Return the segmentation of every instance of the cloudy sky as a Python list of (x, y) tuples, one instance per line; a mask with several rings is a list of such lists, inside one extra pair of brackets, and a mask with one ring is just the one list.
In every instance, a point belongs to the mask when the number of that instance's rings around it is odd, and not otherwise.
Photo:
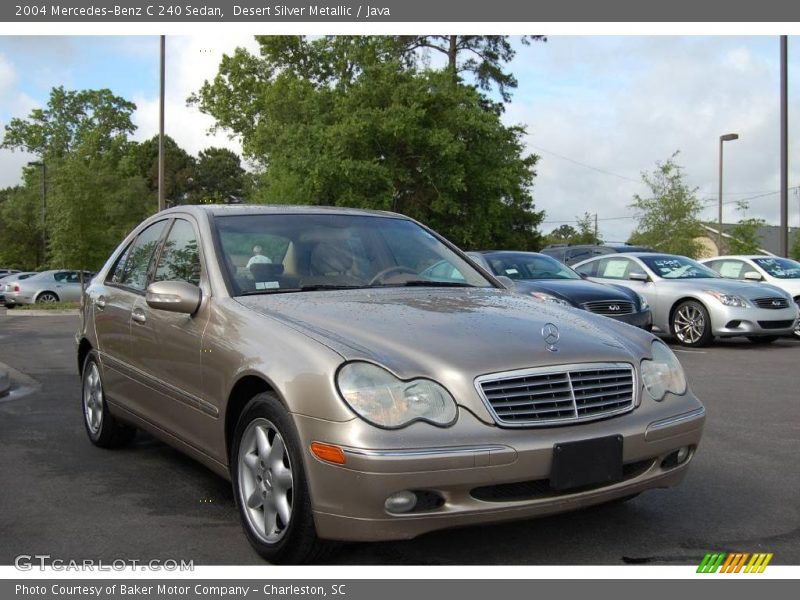
[[(511, 67), (520, 84), (505, 115), (506, 122), (525, 125), (529, 150), (541, 156), (534, 193), (538, 207), (547, 211), (545, 232), (586, 212), (598, 214), (601, 235), (608, 240), (625, 240), (635, 225), (629, 205), (635, 193), (645, 193), (639, 174), (680, 149), (679, 161), (702, 200), (709, 204), (703, 216), (715, 219), (719, 135), (730, 132), (740, 133), (740, 140), (725, 144), (726, 200), (749, 199), (749, 214), (777, 223), (779, 216), (779, 58), (777, 37), (673, 37), (552, 36), (547, 43), (521, 47)], [(0, 37), (0, 126), (46, 102), (51, 87), (61, 85), (69, 89), (108, 88), (136, 103), (137, 139), (147, 139), (158, 132), (158, 38), (150, 36), (122, 37), (4, 37)], [(238, 149), (237, 142), (222, 134), (208, 135), (211, 119), (184, 105), (187, 96), (215, 74), (221, 56), (239, 46), (255, 47), (251, 37), (217, 35), (213, 37), (167, 37), (167, 132), (192, 154), (212, 144)], [(800, 50), (793, 52), (796, 39), (790, 39), (790, 186), (800, 185), (800, 119), (795, 118), (800, 89)], [(21, 168), (32, 157), (0, 150), (0, 187), (18, 183)], [(790, 225), (800, 225), (800, 194), (790, 191)], [(740, 218), (733, 204), (725, 205), (726, 221)]]

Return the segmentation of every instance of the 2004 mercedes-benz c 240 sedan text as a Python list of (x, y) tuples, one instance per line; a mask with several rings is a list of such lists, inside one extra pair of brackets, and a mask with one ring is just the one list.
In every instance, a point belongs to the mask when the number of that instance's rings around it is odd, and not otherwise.
[[(436, 233), (401, 215), (356, 210), (292, 207), (177, 207), (149, 218), (122, 243), (88, 287), (78, 349), (84, 419), (89, 438), (100, 447), (118, 446), (131, 439), (135, 427), (148, 430), (231, 480), (247, 538), (262, 556), (277, 563), (315, 560), (332, 540), (385, 540), (410, 538), (435, 529), (552, 514), (635, 495), (643, 490), (679, 484), (700, 440), (705, 417), (704, 407), (689, 390), (681, 366), (669, 348), (647, 332), (604, 317), (515, 295)], [(437, 279), (422, 273), (441, 260), (453, 264), (453, 278)]]

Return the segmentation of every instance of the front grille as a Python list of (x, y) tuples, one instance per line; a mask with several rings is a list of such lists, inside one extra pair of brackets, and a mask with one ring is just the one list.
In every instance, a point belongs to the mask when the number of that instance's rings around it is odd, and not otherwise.
[(623, 301), (605, 300), (603, 301), (595, 301), (587, 302), (582, 305), (584, 309), (590, 312), (607, 316), (625, 315), (635, 313), (635, 308), (634, 303), (629, 301)]
[(787, 299), (780, 297), (767, 297), (763, 298), (759, 298), (752, 300), (757, 307), (765, 309), (774, 309), (776, 310), (786, 308), (789, 306), (789, 302)]
[[(605, 483), (588, 486), (582, 489), (561, 491), (551, 489), (549, 478), (478, 487), (471, 490), (470, 495), (479, 500), (490, 502), (506, 502), (521, 501), (573, 493), (606, 486), (611, 484)], [(648, 459), (623, 465), (623, 476), (621, 481), (632, 479), (642, 474), (652, 467), (654, 459)]]
[(759, 326), (764, 329), (779, 329), (790, 328), (794, 324), (794, 320), (783, 320), (779, 321), (758, 321)]
[(501, 425), (516, 426), (545, 426), (597, 419), (625, 412), (633, 408), (636, 390), (634, 372), (631, 365), (623, 363), (594, 363), (541, 368), (483, 376), (476, 379), (476, 385), (496, 421)]

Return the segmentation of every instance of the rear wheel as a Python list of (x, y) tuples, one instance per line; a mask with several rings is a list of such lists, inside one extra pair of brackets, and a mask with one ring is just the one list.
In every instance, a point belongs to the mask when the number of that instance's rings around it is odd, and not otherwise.
[[(793, 334), (796, 339), (800, 339), (800, 319), (798, 319), (798, 321), (795, 327)], [(794, 299), (794, 300), (800, 310), (800, 297), (798, 297)]]
[(289, 414), (274, 394), (266, 392), (254, 397), (245, 408), (237, 423), (231, 455), (231, 473), (235, 497), (246, 536), (253, 547), (266, 560), (279, 564), (296, 564), (312, 562), (327, 554), (332, 545), (318, 538), (314, 524), (310, 498), (302, 458), (302, 447)]
[(59, 300), (58, 296), (52, 292), (43, 292), (37, 296), (36, 301), (37, 304), (49, 304), (58, 302)]
[(701, 302), (693, 300), (687, 300), (679, 304), (673, 312), (670, 325), (672, 335), (680, 344), (690, 347), (699, 347), (708, 345), (713, 339), (710, 320), (708, 312)]
[(135, 434), (135, 428), (117, 421), (108, 411), (100, 369), (95, 353), (91, 352), (85, 360), (82, 377), (82, 406), (84, 417), (84, 424), (90, 441), (98, 447), (109, 448), (124, 446), (132, 440)]

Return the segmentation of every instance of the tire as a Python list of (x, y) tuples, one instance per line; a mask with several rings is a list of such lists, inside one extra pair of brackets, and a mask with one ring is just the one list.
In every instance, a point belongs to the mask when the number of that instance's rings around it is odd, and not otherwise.
[(95, 352), (91, 351), (85, 360), (82, 375), (82, 388), (81, 401), (84, 425), (90, 441), (95, 445), (102, 448), (117, 448), (128, 444), (134, 438), (136, 430), (131, 426), (120, 422), (109, 413), (106, 401), (100, 368)]
[(47, 291), (39, 294), (36, 298), (35, 303), (40, 304), (49, 304), (58, 302), (59, 298), (56, 293), (51, 292)]
[(748, 336), (749, 341), (755, 344), (764, 345), (769, 344), (777, 340), (779, 336)]
[(670, 321), (671, 336), (680, 344), (689, 347), (701, 347), (709, 345), (714, 337), (711, 328), (711, 322), (708, 312), (701, 302), (693, 300), (687, 300), (678, 304), (673, 311)]
[(267, 392), (257, 395), (246, 405), (236, 425), (230, 461), (230, 469), (234, 494), (245, 534), (252, 547), (266, 560), (275, 564), (300, 564), (314, 562), (329, 554), (334, 545), (319, 538), (316, 533), (307, 482), (302, 459), (302, 446), (295, 428), (287, 411), (273, 393)]
[[(795, 329), (793, 333), (794, 338), (800, 340), (800, 320), (798, 320)], [(797, 304), (798, 308), (800, 308), (800, 297), (798, 297), (794, 299), (796, 304)]]
[(16, 304), (5, 304), (5, 308), (8, 309), (14, 309), (16, 306)]

